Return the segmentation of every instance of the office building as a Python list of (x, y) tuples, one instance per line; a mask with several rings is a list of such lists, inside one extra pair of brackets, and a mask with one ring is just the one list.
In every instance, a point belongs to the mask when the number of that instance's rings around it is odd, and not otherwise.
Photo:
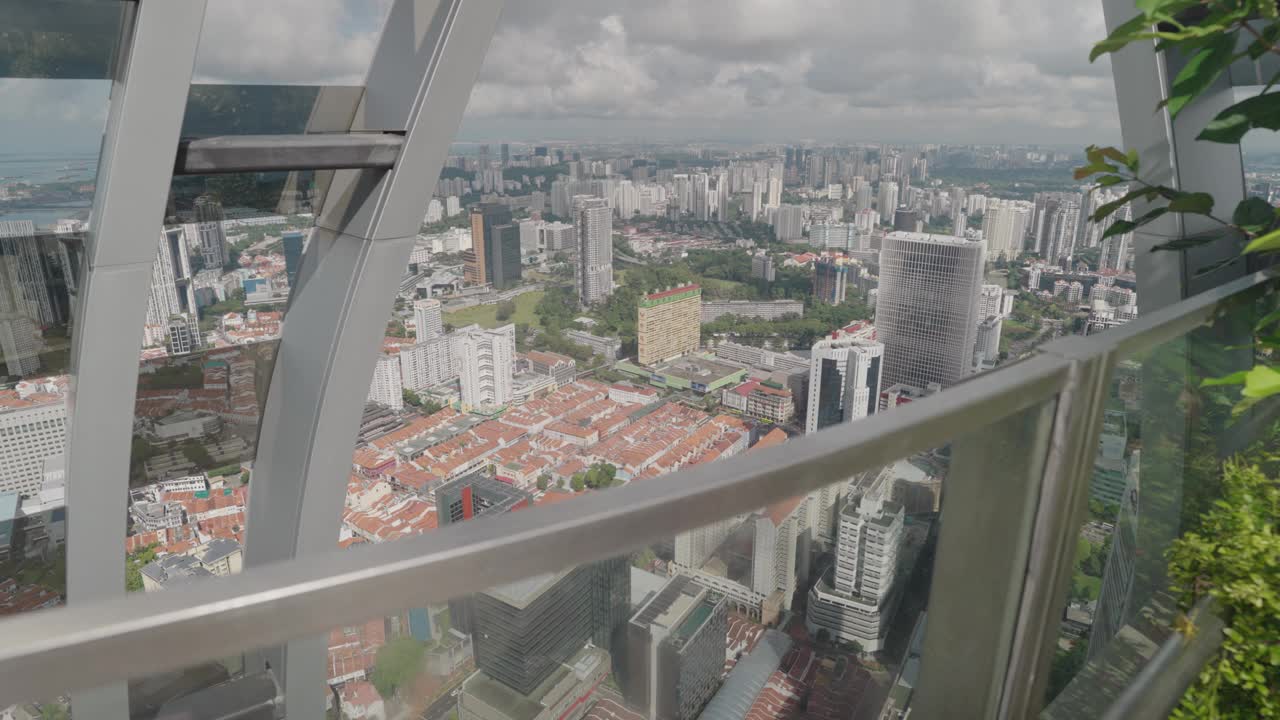
[(700, 342), (701, 288), (696, 285), (689, 285), (650, 294), (641, 298), (638, 304), (637, 336), (638, 344), (638, 362), (645, 367), (697, 350)]
[(496, 408), (511, 403), (513, 388), (513, 376), (515, 357), (515, 326), (509, 324), (498, 328), (490, 330), (476, 328), (462, 333), (460, 340), (461, 350), (460, 374), (461, 388), (461, 400), (464, 410)]
[(282, 243), (286, 266), (286, 280), (291, 290), (296, 289), (298, 276), (301, 268), (305, 243), (304, 233), (300, 231), (287, 231), (282, 234)]
[(765, 252), (757, 252), (752, 257), (752, 277), (767, 282), (771, 282), (775, 281), (776, 275), (776, 268), (772, 257)]
[(813, 287), (815, 301), (831, 305), (837, 305), (845, 303), (849, 271), (849, 267), (830, 259), (823, 259), (814, 263), (815, 274)]
[(877, 207), (881, 224), (886, 225), (892, 224), (895, 218), (895, 214), (899, 204), (899, 189), (897, 183), (893, 181), (882, 180), (880, 184), (877, 202)]
[(403, 409), (403, 388), (399, 354), (379, 354), (369, 392), (368, 400), (397, 411)]
[(810, 591), (806, 613), (806, 627), (812, 635), (824, 630), (838, 642), (857, 642), (864, 652), (876, 652), (882, 648), (900, 597), (896, 571), (903, 541), (904, 511), (902, 505), (889, 499), (892, 488), (887, 474), (881, 474), (864, 490), (852, 492), (840, 510), (834, 567), (819, 578)]
[[(483, 203), (472, 208), (471, 215), (472, 247), (464, 252), (464, 278), (467, 285), (497, 284), (511, 272), (508, 266), (514, 264), (517, 280), (519, 269), (519, 228), (511, 225), (512, 217), (508, 206), (496, 203)], [(515, 255), (511, 258), (506, 257), (507, 250), (514, 250)], [(510, 227), (510, 233), (501, 232), (497, 229)], [(498, 267), (492, 267), (496, 259)]]
[(984, 258), (981, 244), (950, 236), (894, 232), (885, 235), (880, 256), (880, 274), (875, 321), (879, 340), (885, 345), (883, 383), (889, 385), (901, 383), (923, 388), (934, 382), (948, 388), (969, 373), (978, 322), (978, 299), (984, 271)]
[(994, 199), (988, 202), (983, 217), (983, 241), (985, 245), (986, 257), (994, 261), (999, 258), (1014, 259), (1022, 252), (1023, 245), (1033, 213), (1032, 204), (1022, 201)]
[(414, 316), (417, 340), (420, 342), (443, 334), (442, 304), (439, 300), (428, 298), (414, 301)]
[(615, 659), (621, 670), (618, 674), (619, 685), (628, 704), (642, 711), (648, 720), (694, 720), (719, 687), (725, 659), (725, 641), (728, 625), (727, 604), (722, 596), (685, 575), (675, 575), (632, 616), (626, 625), (625, 657)]
[(438, 523), (442, 527), (490, 514), (499, 514), (519, 508), (529, 502), (530, 494), (511, 485), (487, 476), (478, 471), (446, 482), (435, 488), (434, 493)]
[(773, 220), (772, 224), (776, 239), (783, 242), (798, 240), (803, 237), (804, 216), (802, 207), (788, 204), (777, 207), (773, 214)]
[(526, 355), (531, 371), (540, 375), (550, 376), (554, 379), (557, 386), (563, 386), (572, 383), (576, 377), (577, 373), (576, 361), (571, 357), (552, 352), (536, 350), (530, 350)]
[(580, 304), (593, 305), (607, 298), (613, 290), (612, 263), (612, 211), (605, 199), (589, 196), (577, 196), (573, 198), (574, 210), (574, 220), (577, 236), (577, 252), (574, 263), (575, 284)]
[(609, 654), (621, 651), (624, 629), (629, 613), (630, 591), (630, 564), (626, 555), (534, 577), (489, 590), (471, 597), (469, 610), (477, 667), (488, 675), (520, 693), (529, 694), (562, 663), (575, 654), (589, 641)]
[(32, 495), (41, 489), (48, 465), (62, 456), (65, 450), (66, 438), (67, 406), (61, 386), (48, 383), (20, 391), (18, 399), (0, 406), (0, 474), (0, 493), (15, 493), (21, 496)]
[(811, 352), (805, 424), (805, 433), (813, 433), (833, 425), (866, 417), (876, 411), (882, 384), (884, 344), (875, 340), (874, 331), (870, 336), (860, 333), (818, 340)]
[(578, 652), (593, 635), (591, 566), (581, 566), (553, 573), (544, 574), (498, 587), (472, 596), (470, 606), (474, 652), (477, 667), (491, 677), (522, 694), (529, 695), (561, 664)]

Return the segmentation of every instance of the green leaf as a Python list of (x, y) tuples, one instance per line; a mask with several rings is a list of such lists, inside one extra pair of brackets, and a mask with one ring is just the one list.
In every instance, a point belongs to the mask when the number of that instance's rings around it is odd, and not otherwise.
[[(1116, 220), (1106, 229), (1100, 239), (1104, 240), (1110, 237), (1130, 232), (1138, 227), (1137, 223), (1131, 221), (1121, 220)], [(1165, 208), (1159, 208), (1162, 210)]]
[(1195, 53), (1177, 75), (1172, 84), (1169, 98), (1162, 102), (1167, 105), (1171, 116), (1175, 117), (1189, 103), (1214, 83), (1236, 56), (1234, 52), (1235, 42), (1235, 34), (1223, 34), (1211, 38), (1204, 47)]
[(1229, 385), (1239, 385), (1245, 383), (1248, 371), (1241, 371), (1224, 376), (1213, 378), (1206, 378), (1201, 382), (1200, 387), (1211, 387)]
[(1138, 10), (1148, 17), (1152, 16), (1158, 13), (1173, 14), (1177, 13), (1197, 3), (1192, 0), (1136, 0), (1135, 5)]
[(1239, 143), (1242, 137), (1251, 129), (1258, 128), (1273, 130), (1280, 130), (1280, 93), (1269, 93), (1246, 99), (1227, 108), (1218, 114), (1196, 138), (1203, 140), (1231, 144)]
[(1108, 187), (1126, 182), (1128, 179), (1122, 176), (1116, 175), (1103, 175), (1095, 179), (1099, 187)]
[(1091, 218), (1094, 222), (1104, 219), (1133, 200), (1141, 198), (1150, 200), (1159, 193), (1159, 188), (1144, 187), (1130, 191), (1118, 199), (1097, 208)]
[(1270, 51), (1280, 38), (1280, 25), (1274, 24), (1267, 24), (1260, 32), (1261, 37), (1250, 44), (1247, 51), (1251, 59), (1256, 60)]
[(1246, 375), (1245, 386), (1242, 392), (1243, 397), (1261, 399), (1280, 393), (1280, 371), (1273, 367), (1264, 365), (1257, 365)]
[(1280, 310), (1274, 310), (1262, 318), (1255, 327), (1255, 330), (1260, 330), (1274, 323), (1280, 322)]
[(1254, 231), (1266, 228), (1273, 222), (1276, 216), (1276, 210), (1265, 200), (1258, 197), (1249, 197), (1237, 205), (1232, 216), (1232, 223), (1245, 229)]
[(1153, 251), (1178, 251), (1200, 246), (1217, 241), (1221, 236), (1206, 234), (1176, 239), (1153, 247)]
[(1129, 157), (1116, 148), (1108, 146), (1099, 149), (1099, 151), (1103, 157), (1119, 163), (1127, 167), (1129, 163)]
[(1214, 205), (1214, 198), (1207, 193), (1197, 192), (1181, 194), (1170, 202), (1168, 208), (1170, 212), (1200, 214), (1210, 214)]
[(1081, 180), (1091, 175), (1099, 173), (1114, 173), (1118, 171), (1118, 168), (1100, 160), (1099, 162), (1075, 168), (1073, 175), (1075, 180)]
[(1276, 230), (1260, 236), (1251, 241), (1243, 250), (1245, 254), (1257, 252), (1268, 252), (1280, 250), (1280, 230)]
[(1089, 58), (1091, 63), (1101, 56), (1122, 48), (1137, 39), (1136, 34), (1148, 29), (1153, 23), (1143, 14), (1134, 17), (1118, 26), (1107, 38), (1095, 44), (1090, 53)]
[(1132, 172), (1137, 173), (1139, 169), (1139, 155), (1136, 150), (1130, 149), (1126, 155), (1126, 165)]

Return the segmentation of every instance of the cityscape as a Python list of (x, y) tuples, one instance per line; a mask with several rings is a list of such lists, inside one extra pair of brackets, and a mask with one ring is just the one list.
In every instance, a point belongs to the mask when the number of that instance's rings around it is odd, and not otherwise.
[[(885, 413), (1027, 356), (1054, 337), (1099, 333), (1138, 317), (1132, 236), (1113, 234), (1089, 216), (1124, 193), (1071, 180), (1080, 153), (1033, 145), (618, 143), (457, 143), (433, 189), (382, 338), (352, 455), (345, 506), (334, 540), (342, 548), (388, 542), (464, 522), (598, 493)], [(744, 515), (733, 516), (621, 557), (572, 568), (330, 632), (327, 658), (330, 717), (444, 720), (760, 720), (906, 717), (917, 676), (932, 562), (951, 455), (941, 447)], [(158, 240), (140, 352), (125, 549), (129, 590), (152, 592), (241, 570), (258, 430), (292, 296), (305, 283), (316, 192), (312, 173), (182, 186)], [(0, 616), (55, 606), (65, 599), (65, 535), (70, 513), (64, 468), (72, 307), (93, 177), (60, 157), (25, 179), (0, 178), (0, 344), (5, 364), (0, 407)], [(1054, 695), (1084, 663), (1092, 632), (1114, 634), (1112, 605), (1128, 578), (1112, 558), (1132, 524), (1140, 451), (1131, 417), (1143, 390), (1137, 373), (1120, 367), (1120, 405), (1108, 408), (1050, 691)], [(1264, 164), (1248, 175), (1249, 192), (1275, 202), (1280, 178)], [(204, 670), (213, 683), (234, 678), (239, 670), (231, 663)]]

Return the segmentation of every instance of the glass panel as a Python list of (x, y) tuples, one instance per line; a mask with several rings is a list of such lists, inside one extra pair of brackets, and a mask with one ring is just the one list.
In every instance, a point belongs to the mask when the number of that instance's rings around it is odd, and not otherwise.
[(123, 5), (114, 2), (53, 0), (46, 2), (18, 0), (0, 8), (0, 362), (0, 617), (62, 604), (66, 590), (65, 541), (68, 515), (64, 456), (68, 421), (67, 393), (71, 384), (70, 349), (84, 229), (95, 188), (98, 159), (111, 86), (110, 71)]
[[(556, 717), (637, 718), (648, 716), (679, 718), (741, 716), (749, 709), (782, 717), (805, 712), (829, 718), (880, 717), (882, 712), (908, 711), (917, 678), (941, 504), (950, 469), (950, 444), (773, 504), (729, 517), (706, 516), (703, 526), (608, 559), (531, 577), (479, 593), (334, 628), (327, 634), (325, 696), (331, 715), (487, 719)], [(437, 502), (460, 506), (458, 523), (482, 516), (501, 522), (505, 513), (560, 500), (564, 492), (532, 498), (500, 482), (482, 479), (436, 490)], [(1014, 443), (1003, 443), (1009, 468), (1042, 463)], [(1037, 407), (961, 438), (968, 439), (1042, 415), (1044, 407)], [(385, 486), (358, 496), (366, 508), (386, 504), (401, 491)], [(777, 445), (781, 438), (771, 434), (744, 452)], [(382, 521), (414, 531), (408, 512), (401, 518)]]
[(298, 84), (313, 85), (362, 83), (391, 3), (387, 0), (372, 2), (350, 2), (346, 0), (325, 0), (321, 3), (291, 2), (263, 4), (252, 0), (223, 0), (208, 6), (201, 36), (195, 71), (196, 82), (209, 83)]
[(1187, 589), (1171, 584), (1167, 554), (1174, 540), (1201, 529), (1205, 513), (1223, 496), (1224, 463), (1232, 457), (1259, 464), (1280, 445), (1280, 425), (1275, 424), (1275, 398), (1236, 415), (1232, 408), (1240, 400), (1239, 385), (1202, 387), (1202, 381), (1252, 367), (1255, 357), (1253, 324), (1280, 306), (1276, 282), (1223, 302), (1214, 321), (1183, 336), (1121, 359), (1113, 376), (1090, 488), (1089, 518), (1080, 529), (1075, 570), (1047, 695), (1045, 717), (1081, 717), (1097, 715), (1137, 674), (1172, 630), (1177, 613), (1186, 610)]
[[(0, 9), (0, 77), (72, 80), (110, 80), (119, 36), (124, 5), (113, 0), (7, 0)], [(35, 108), (23, 107), (24, 111)]]

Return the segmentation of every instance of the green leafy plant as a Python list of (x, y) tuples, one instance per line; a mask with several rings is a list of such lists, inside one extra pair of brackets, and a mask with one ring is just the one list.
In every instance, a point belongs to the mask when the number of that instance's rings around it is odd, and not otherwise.
[[(1156, 109), (1165, 108), (1174, 118), (1206, 90), (1235, 62), (1280, 53), (1280, 13), (1274, 0), (1136, 0), (1137, 14), (1092, 48), (1091, 61), (1137, 42), (1153, 43), (1155, 52), (1174, 50), (1188, 59), (1172, 82), (1168, 96)], [(1133, 231), (1167, 214), (1199, 215), (1212, 220), (1247, 239), (1244, 254), (1280, 252), (1280, 212), (1262, 198), (1247, 197), (1225, 216), (1210, 193), (1185, 191), (1150, 181), (1144, 175), (1137, 150), (1090, 146), (1086, 151), (1087, 164), (1075, 170), (1075, 180), (1090, 179), (1096, 187), (1127, 186), (1126, 194), (1099, 207), (1090, 218), (1096, 223), (1112, 219), (1102, 238)], [(1238, 144), (1251, 129), (1280, 130), (1280, 91), (1273, 91), (1280, 80), (1280, 71), (1271, 77), (1259, 95), (1243, 100), (1223, 110), (1205, 126), (1196, 139), (1215, 143)], [(1252, 370), (1214, 379), (1212, 383), (1242, 386), (1239, 409), (1243, 410), (1264, 398), (1280, 394), (1280, 369), (1262, 360)], [(1273, 353), (1280, 349), (1280, 312), (1273, 312), (1256, 325), (1255, 334), (1259, 347)], [(1149, 209), (1131, 220), (1111, 218), (1132, 201), (1143, 201)], [(1175, 240), (1156, 249), (1181, 250), (1210, 241), (1212, 237), (1189, 237)]]
[[(1170, 575), (1181, 588), (1183, 607), (1189, 607), (1205, 595), (1212, 598), (1225, 622), (1224, 643), (1219, 653), (1206, 665), (1172, 718), (1280, 718), (1280, 537), (1275, 526), (1280, 515), (1280, 482), (1257, 466), (1237, 460), (1224, 464), (1223, 495), (1202, 518), (1200, 528), (1175, 541), (1168, 552)], [(1196, 632), (1193, 624), (1181, 623), (1184, 632)]]

